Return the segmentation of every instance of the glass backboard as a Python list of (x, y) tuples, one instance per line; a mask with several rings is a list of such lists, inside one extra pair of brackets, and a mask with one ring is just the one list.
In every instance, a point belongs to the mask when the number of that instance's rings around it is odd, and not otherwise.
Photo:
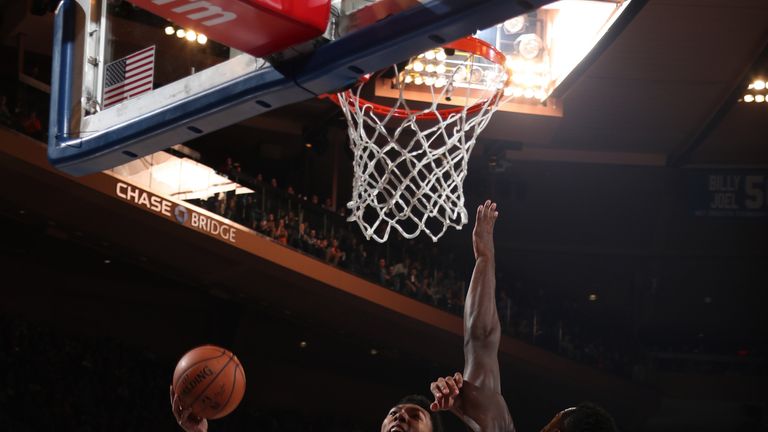
[[(293, 41), (291, 46), (259, 50), (243, 45), (241, 32), (233, 39), (226, 35), (238, 26), (230, 19), (234, 4), (248, 4), (254, 7), (280, 6), (287, 10), (300, 4), (322, 7), (322, 1), (230, 0), (158, 0), (129, 2), (110, 0), (62, 0), (56, 12), (49, 145), (49, 158), (54, 166), (70, 174), (81, 175), (111, 168), (279, 107), (348, 87), (363, 75), (403, 61), (452, 40), (486, 29), (549, 4), (552, 0), (383, 0), (374, 2), (357, 0), (327, 2), (326, 28), (321, 33), (316, 22), (314, 30)], [(260, 27), (251, 27), (247, 39), (263, 38)], [(214, 35), (204, 24), (207, 20), (223, 26)], [(170, 6), (176, 15), (163, 12), (153, 6)], [(190, 26), (189, 20), (204, 23)]]

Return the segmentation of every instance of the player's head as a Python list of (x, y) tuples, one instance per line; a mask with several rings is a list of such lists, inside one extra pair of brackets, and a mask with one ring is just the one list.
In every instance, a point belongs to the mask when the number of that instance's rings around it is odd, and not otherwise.
[(393, 407), (388, 412), (382, 423), (381, 432), (442, 432), (442, 421), (438, 412), (433, 412), (429, 409), (430, 401), (422, 395), (410, 395), (403, 398)]
[(543, 432), (617, 432), (617, 428), (611, 415), (601, 407), (589, 402), (583, 402), (576, 407), (567, 409), (557, 414), (543, 430)]

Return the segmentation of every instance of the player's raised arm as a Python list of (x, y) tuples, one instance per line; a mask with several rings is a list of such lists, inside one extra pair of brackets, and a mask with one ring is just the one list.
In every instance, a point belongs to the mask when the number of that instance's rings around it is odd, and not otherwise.
[(498, 214), (495, 203), (487, 201), (477, 209), (476, 224), (473, 233), (473, 245), (476, 262), (464, 308), (464, 351), (465, 361), (464, 374), (455, 374), (450, 377), (440, 378), (431, 385), (430, 389), (436, 400), (430, 407), (434, 410), (450, 410), (475, 432), (505, 432), (514, 431), (514, 426), (507, 406), (501, 392), (498, 352), (501, 334), (501, 329), (495, 303), (495, 253), (493, 239), (493, 230)]
[(473, 233), (473, 248), (476, 261), (464, 307), (464, 351), (465, 361), (464, 378), (481, 388), (501, 394), (498, 355), (501, 332), (495, 298), (495, 253), (493, 237), (493, 230), (498, 214), (495, 204), (489, 200), (477, 208), (476, 224)]

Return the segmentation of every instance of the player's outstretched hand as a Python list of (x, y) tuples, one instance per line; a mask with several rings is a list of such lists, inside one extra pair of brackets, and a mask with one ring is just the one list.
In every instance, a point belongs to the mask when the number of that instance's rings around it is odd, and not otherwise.
[(430, 406), (431, 411), (450, 411), (456, 409), (460, 399), (460, 390), (463, 385), (463, 377), (461, 373), (457, 372), (452, 376), (442, 377), (431, 383), (430, 389), (435, 399)]
[(172, 410), (177, 422), (185, 432), (207, 432), (208, 428), (208, 423), (206, 419), (198, 417), (191, 413), (191, 407), (182, 407), (180, 398), (178, 397), (171, 384), (170, 389), (170, 395)]
[(493, 231), (494, 226), (499, 214), (497, 210), (497, 204), (489, 200), (477, 208), (476, 223), (473, 232), (473, 247), (476, 259), (482, 257), (494, 257)]

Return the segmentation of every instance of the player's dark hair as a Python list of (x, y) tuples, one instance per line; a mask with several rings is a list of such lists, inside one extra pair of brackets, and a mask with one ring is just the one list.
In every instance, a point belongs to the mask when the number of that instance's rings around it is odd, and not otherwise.
[(443, 432), (442, 420), (440, 412), (433, 412), (430, 408), (431, 403), (425, 396), (414, 394), (403, 397), (398, 403), (398, 405), (409, 404), (417, 405), (425, 410), (430, 416), (433, 428), (433, 432)]
[(611, 415), (603, 408), (591, 402), (583, 402), (578, 405), (576, 410), (565, 420), (565, 432), (619, 432)]

